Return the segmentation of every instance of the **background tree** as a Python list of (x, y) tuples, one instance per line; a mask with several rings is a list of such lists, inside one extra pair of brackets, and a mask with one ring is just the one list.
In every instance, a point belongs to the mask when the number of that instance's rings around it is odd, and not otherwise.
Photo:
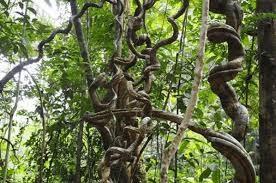
[(259, 72), (260, 72), (260, 125), (259, 131), (260, 135), (260, 182), (264, 182), (271, 183), (276, 181), (276, 162), (274, 154), (276, 153), (276, 142), (275, 137), (276, 133), (275, 114), (275, 103), (272, 101), (275, 101), (275, 90), (276, 82), (275, 84), (276, 70), (275, 66), (276, 56), (276, 27), (275, 16), (271, 16), (276, 13), (276, 6), (275, 2), (271, 1), (267, 1), (257, 0), (257, 13), (262, 17), (259, 21), (258, 28), (258, 53), (260, 68)]

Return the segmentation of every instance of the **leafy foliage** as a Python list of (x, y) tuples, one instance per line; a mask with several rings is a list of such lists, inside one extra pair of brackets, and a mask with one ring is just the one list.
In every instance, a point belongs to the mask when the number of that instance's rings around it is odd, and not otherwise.
[[(10, 182), (34, 182), (38, 180), (41, 158), (43, 132), (41, 114), (39, 110), (42, 106), (45, 110), (46, 126), (46, 144), (43, 173), (45, 182), (72, 182), (75, 174), (77, 141), (79, 121), (85, 112), (93, 110), (92, 106), (89, 101), (84, 78), (84, 73), (78, 46), (73, 33), (66, 36), (59, 36), (45, 48), (46, 56), (33, 74), (36, 84), (27, 73), (23, 82), (24, 86), (20, 94), (22, 103), (30, 101), (35, 104), (35, 109), (19, 109), (13, 125), (13, 134), (12, 143), (16, 149), (16, 154), (11, 153), (8, 172), (8, 178)], [(186, 21), (184, 18), (178, 20), (178, 25), (184, 28), (182, 33), (184, 37), (183, 48), (179, 49), (180, 41), (160, 50), (157, 55), (161, 63), (161, 68), (157, 73), (151, 95), (151, 99), (156, 107), (179, 113), (184, 113), (190, 92), (199, 34), (200, 18), (201, 10), (199, 1), (191, 1)], [(12, 1), (0, 0), (0, 58), (6, 66), (18, 63), (23, 59), (35, 55), (34, 45), (40, 40), (48, 35), (53, 26), (40, 19), (38, 12), (30, 0), (16, 0)], [(169, 172), (170, 182), (225, 182), (230, 179), (233, 172), (228, 162), (211, 147), (201, 136), (188, 132), (182, 142), (177, 154), (177, 160), (172, 163)], [(233, 82), (242, 103), (248, 107), (250, 116), (249, 132), (245, 142), (245, 147), (256, 154), (258, 119), (258, 70), (255, 33), (256, 29), (256, 22), (262, 18), (270, 17), (275, 15), (266, 14), (259, 17), (255, 15), (255, 3), (251, 1), (241, 1), (245, 16), (241, 36), (246, 52), (246, 60), (242, 74)], [(114, 36), (114, 20), (110, 7), (104, 5), (104, 9), (89, 11), (82, 21), (86, 26), (85, 35), (91, 57), (91, 67), (95, 76), (106, 70), (106, 66), (114, 48), (113, 44)], [(211, 91), (207, 79), (208, 73), (215, 65), (225, 62), (227, 45), (221, 46), (209, 44), (206, 51), (206, 66), (204, 70), (204, 78), (199, 95), (199, 100), (193, 118), (195, 122), (205, 127), (228, 132), (231, 128), (231, 122), (222, 110), (218, 99)], [(158, 121), (153, 138), (149, 143), (143, 156), (144, 167), (147, 173), (147, 182), (159, 182), (159, 173), (162, 150), (169, 144), (176, 132), (176, 125)], [(86, 124), (84, 128), (83, 142), (84, 146), (81, 158), (81, 170), (83, 182), (94, 182), (100, 180), (97, 173), (100, 159), (104, 153), (99, 133), (91, 126)], [(170, 36), (171, 30), (166, 20), (167, 15), (175, 12), (180, 5), (178, 1), (158, 1), (154, 9), (149, 12), (146, 23), (149, 30), (149, 34), (154, 41)], [(10, 82), (1, 98), (0, 127), (0, 137), (6, 137), (8, 115), (11, 110), (15, 94), (15, 84)], [(0, 167), (3, 167), (4, 153), (6, 149), (6, 142), (0, 139)], [(135, 77), (142, 66), (130, 71)], [(125, 42), (124, 46), (123, 55), (129, 55)], [(29, 1), (28, 14), (23, 13)], [(216, 19), (220, 18), (215, 15), (210, 15)], [(173, 178), (177, 171), (177, 179)], [(42, 94), (42, 104), (39, 98)], [(85, 2), (79, 1), (80, 6)], [(130, 11), (134, 11), (132, 5)]]

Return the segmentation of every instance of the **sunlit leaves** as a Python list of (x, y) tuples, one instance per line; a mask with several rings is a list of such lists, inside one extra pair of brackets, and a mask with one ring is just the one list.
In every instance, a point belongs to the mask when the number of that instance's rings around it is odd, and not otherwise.
[[(70, 182), (74, 174), (74, 167), (77, 127), (82, 114), (87, 111), (93, 111), (88, 99), (87, 89), (80, 52), (73, 30), (69, 35), (56, 37), (54, 41), (46, 45), (45, 56), (40, 67), (40, 71), (36, 75), (42, 95), (47, 120), (47, 159), (45, 163), (45, 174), (50, 182)], [(152, 91), (150, 97), (155, 108), (161, 108), (182, 115), (186, 109), (187, 102), (190, 97), (191, 86), (199, 36), (199, 29), (201, 22), (201, 1), (191, 1), (187, 19), (184, 49), (180, 50), (180, 36), (182, 32), (183, 16), (177, 22), (180, 28), (178, 41), (173, 44), (159, 50), (157, 55), (161, 65), (160, 71), (156, 72)], [(0, 10), (3, 16), (0, 16), (0, 53), (11, 63), (18, 63), (20, 58), (25, 58), (35, 56), (37, 41), (48, 36), (51, 31), (52, 27), (41, 21), (36, 17), (38, 11), (32, 6), (27, 7), (27, 15), (23, 15), (26, 1), (19, 1), (15, 4), (17, 12), (15, 16), (11, 16), (9, 6), (6, 0), (0, 0)], [(178, 150), (178, 160), (177, 164), (178, 172), (177, 182), (226, 182), (232, 173), (225, 160), (221, 158), (203, 137), (188, 131)], [(258, 68), (256, 61), (256, 43), (249, 32), (254, 32), (255, 27), (258, 20), (253, 12), (255, 7), (253, 1), (241, 1), (245, 11), (245, 19), (241, 36), (246, 50), (246, 59), (243, 72), (232, 83), (235, 87), (242, 103), (246, 103), (245, 97), (248, 96), (247, 104), (251, 115), (249, 140), (250, 148), (253, 143), (257, 127), (258, 89), (257, 75)], [(209, 72), (215, 65), (227, 62), (227, 44), (214, 44), (208, 43), (206, 50), (203, 82), (200, 89), (198, 105), (193, 116), (193, 121), (199, 125), (221, 131), (231, 131), (231, 122), (222, 109), (218, 98), (211, 90), (207, 80)], [(109, 5), (104, 8), (90, 11), (87, 16), (82, 18), (83, 26), (91, 58), (91, 65), (94, 77), (106, 70), (114, 49), (114, 19)], [(28, 172), (23, 182), (29, 180), (34, 181), (37, 174), (41, 148), (41, 123), (39, 115), (34, 112), (27, 112), (22, 110), (17, 114), (27, 118), (25, 126), (21, 126), (17, 136), (16, 143), (27, 148), (24, 152), (24, 157), (20, 157), (23, 162), (16, 170), (11, 168), (10, 173), (25, 175), (24, 171)], [(176, 133), (176, 125), (163, 121), (158, 121), (154, 133), (152, 141), (148, 145), (144, 154), (144, 166), (148, 175), (148, 182), (158, 182), (161, 152), (170, 142)], [(173, 15), (180, 4), (178, 0), (172, 1), (158, 1), (154, 7), (148, 13), (146, 17), (146, 28), (139, 33), (148, 33), (154, 43), (171, 35), (171, 26), (167, 21), (167, 16)], [(93, 127), (87, 126), (83, 140), (85, 146), (83, 151), (82, 168), (84, 177), (94, 181), (98, 180), (97, 169), (98, 163), (102, 155), (102, 149), (101, 138)], [(135, 78), (141, 77), (141, 71), (144, 67), (145, 63), (139, 59), (136, 68), (131, 69), (130, 74)], [(37, 100), (39, 96), (33, 84), (27, 84), (24, 94)], [(4, 99), (0, 106), (6, 110), (11, 110), (9, 105), (12, 101), (13, 92), (8, 90), (11, 97)], [(173, 180), (175, 166), (172, 162), (170, 169), (170, 179)], [(124, 41), (123, 54), (127, 58), (130, 53)], [(224, 17), (211, 14), (212, 20), (223, 20)], [(265, 14), (261, 18), (271, 18), (273, 15)], [(131, 6), (129, 11), (133, 13), (136, 6)], [(26, 26), (25, 34), (23, 34), (23, 26), (24, 22)], [(248, 78), (248, 87), (245, 87), (246, 81)], [(5, 117), (4, 113), (0, 115), (1, 119)], [(4, 134), (4, 125), (0, 132)], [(14, 86), (10, 83), (9, 90)], [(84, 1), (78, 1), (81, 6)], [(179, 58), (175, 60), (178, 52)], [(164, 104), (168, 96), (168, 102)], [(21, 137), (25, 141), (20, 141)]]

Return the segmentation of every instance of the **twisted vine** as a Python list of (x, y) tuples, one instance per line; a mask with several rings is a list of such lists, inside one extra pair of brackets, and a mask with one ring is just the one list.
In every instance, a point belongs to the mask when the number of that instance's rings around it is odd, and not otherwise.
[(210, 143), (211, 141), (212, 146), (228, 159), (232, 164), (235, 170), (235, 175), (232, 182), (235, 183), (255, 183), (255, 177), (256, 175), (253, 163), (249, 155), (240, 143), (234, 138), (230, 135), (226, 133), (223, 133), (215, 132), (210, 129), (203, 129), (197, 126), (191, 125), (193, 126), (189, 126), (189, 129), (204, 136)]
[[(131, 176), (136, 167), (126, 166), (135, 160), (139, 154), (139, 147), (151, 128), (150, 125), (144, 125), (150, 123), (153, 114), (159, 113), (153, 109), (149, 96), (154, 76), (152, 73), (160, 68), (160, 64), (156, 56), (158, 49), (172, 43), (177, 40), (179, 30), (175, 20), (181, 16), (185, 11), (187, 7), (187, 1), (184, 1), (181, 8), (175, 15), (168, 17), (168, 21), (171, 25), (173, 29), (173, 33), (170, 37), (160, 41), (153, 45), (149, 36), (145, 34), (139, 35), (137, 32), (142, 29), (144, 24), (146, 11), (152, 7), (156, 1), (152, 0), (144, 1), (143, 5), (139, 0), (135, 1), (137, 7), (133, 17), (131, 17), (128, 23), (126, 38), (128, 46), (131, 52), (130, 58), (125, 59), (116, 54), (114, 54), (110, 61), (111, 68), (113, 75), (109, 82), (104, 74), (99, 75), (90, 86), (91, 95), (92, 101), (96, 111), (96, 116), (102, 116), (99, 118), (91, 117), (91, 113), (83, 116), (83, 120), (87, 121), (98, 129), (103, 127), (105, 130), (100, 132), (104, 141), (104, 146), (106, 150), (105, 156), (103, 157), (100, 170), (100, 174), (102, 178), (102, 182), (109, 182), (113, 181), (117, 178), (124, 182), (128, 182), (131, 180), (121, 180), (122, 177), (117, 177), (111, 173), (116, 172), (123, 174), (129, 169)], [(145, 66), (143, 70), (143, 75), (136, 83), (128, 71), (132, 67), (134, 67), (139, 60), (143, 60)], [(97, 94), (98, 88), (104, 88), (108, 90), (107, 95), (101, 99)], [(118, 16), (124, 11), (121, 9), (120, 13), (116, 14), (115, 21), (119, 23)], [(108, 128), (111, 124), (111, 120), (116, 127), (115, 129)], [(138, 51), (139, 47), (146, 45), (144, 50)], [(141, 117), (141, 124), (137, 123), (137, 117)], [(117, 167), (126, 167), (122, 169), (126, 169), (119, 171)], [(118, 43), (118, 38), (117, 36), (114, 43)], [(104, 112), (109, 110), (111, 113)], [(142, 87), (138, 86), (143, 83)], [(132, 178), (137, 179), (134, 175)]]
[(226, 24), (220, 24), (216, 23), (210, 25), (207, 35), (210, 42), (212, 42), (216, 44), (220, 43), (227, 42), (228, 46), (228, 63), (223, 65), (215, 66), (210, 72), (208, 80), (211, 86), (212, 91), (219, 97), (223, 108), (227, 115), (233, 120), (234, 124), (232, 134), (236, 139), (240, 141), (244, 138), (246, 133), (246, 129), (249, 119), (248, 111), (239, 101), (234, 89), (228, 82), (234, 79), (239, 72), (242, 71), (242, 62), (244, 58), (244, 50), (240, 39), (239, 32), (240, 27), (242, 19), (242, 12), (240, 7), (236, 1), (232, 0), (212, 0), (210, 5), (210, 11), (217, 13), (222, 14), (226, 16)]
[[(114, 14), (116, 23), (120, 26), (114, 42), (115, 48), (115, 52), (110, 60), (110, 66), (112, 78), (109, 81), (106, 74), (100, 74), (97, 78), (93, 79), (89, 78), (88, 89), (95, 112), (85, 114), (82, 119), (97, 128), (102, 138), (105, 154), (100, 164), (100, 174), (102, 183), (114, 182), (118, 179), (122, 182), (139, 182), (139, 178), (134, 174), (139, 171), (136, 166), (141, 152), (140, 146), (147, 135), (151, 134), (152, 128), (151, 119), (159, 119), (180, 124), (183, 119), (181, 116), (154, 108), (149, 96), (154, 78), (154, 72), (160, 68), (160, 63), (157, 58), (157, 53), (160, 48), (173, 43), (177, 40), (179, 30), (176, 21), (186, 10), (188, 6), (188, 0), (183, 0), (182, 5), (177, 13), (167, 18), (167, 20), (172, 27), (173, 31), (171, 36), (154, 44), (147, 34), (138, 34), (143, 28), (145, 21), (147, 11), (154, 6), (157, 0), (146, 0), (141, 3), (140, 0), (134, 0), (137, 7), (127, 26), (126, 37), (127, 45), (131, 53), (129, 58), (122, 58), (121, 54), (118, 54), (119, 43), (123, 33), (123, 25), (121, 24), (120, 17), (124, 12), (125, 7), (122, 0), (106, 0), (118, 9)], [(239, 31), (242, 18), (242, 11), (238, 4), (233, 0), (210, 0), (210, 11), (221, 14), (226, 15), (226, 24), (211, 24), (208, 30), (208, 38), (210, 42), (217, 43), (228, 42), (228, 64), (217, 66), (211, 70), (208, 80), (214, 93), (219, 96), (222, 106), (226, 113), (234, 122), (234, 126), (232, 134), (235, 138), (228, 134), (215, 132), (209, 129), (203, 129), (195, 125), (188, 125), (189, 129), (204, 136), (207, 140), (211, 142), (213, 147), (220, 152), (231, 161), (236, 171), (234, 182), (249, 183), (255, 182), (255, 171), (250, 158), (245, 150), (237, 140), (241, 140), (245, 137), (246, 126), (248, 122), (248, 113), (245, 107), (239, 103), (235, 91), (227, 82), (235, 78), (238, 73), (242, 70), (241, 66), (244, 55), (244, 50), (239, 35)], [(79, 13), (77, 13), (76, 2), (72, 0), (74, 5), (74, 11), (66, 28), (57, 30), (52, 32), (49, 37), (39, 43), (38, 48), (38, 55), (35, 59), (30, 59), (18, 65), (7, 74), (0, 82), (0, 91), (2, 91), (5, 84), (17, 73), (25, 66), (39, 61), (43, 56), (43, 46), (53, 40), (58, 33), (68, 34), (74, 25), (77, 31), (82, 32), (79, 20), (89, 7), (99, 8), (103, 7), (105, 0), (95, 3), (85, 3)], [(144, 65), (141, 78), (135, 81), (129, 72), (129, 69), (136, 66), (138, 61), (143, 61)], [(80, 34), (78, 40), (82, 51), (80, 52), (85, 64), (89, 64), (89, 58), (88, 51), (85, 47), (85, 43)], [(107, 94), (102, 98), (98, 96), (99, 89), (108, 90)], [(91, 76), (91, 70), (87, 69), (86, 78)], [(123, 177), (129, 177), (126, 179), (120, 179)]]
[[(118, 179), (122, 182), (128, 182), (132, 181), (137, 182), (138, 177), (132, 176), (130, 181), (127, 171), (132, 175), (136, 171), (137, 167), (133, 167), (140, 152), (139, 147), (146, 135), (151, 131), (150, 122), (152, 118), (172, 121), (179, 124), (183, 119), (177, 115), (163, 111), (158, 110), (153, 108), (149, 96), (154, 76), (153, 73), (161, 67), (156, 55), (159, 48), (172, 43), (178, 38), (178, 28), (175, 20), (181, 16), (187, 8), (188, 2), (184, 1), (180, 10), (174, 15), (167, 19), (173, 29), (172, 37), (157, 42), (154, 46), (148, 35), (144, 34), (140, 35), (136, 33), (142, 29), (144, 22), (146, 11), (154, 5), (154, 0), (145, 1), (143, 5), (139, 0), (134, 1), (137, 6), (134, 15), (129, 21), (126, 36), (127, 44), (133, 55), (126, 59), (114, 54), (111, 60), (112, 78), (109, 82), (104, 75), (100, 75), (90, 86), (90, 90), (92, 94), (92, 101), (95, 107), (97, 113), (88, 113), (82, 118), (97, 128), (102, 136), (104, 147), (106, 151), (100, 165), (100, 173), (103, 183), (115, 181)], [(242, 45), (238, 34), (242, 16), (239, 6), (234, 1), (212, 1), (211, 3), (211, 11), (226, 15), (226, 23), (230, 25), (212, 24), (208, 31), (208, 39), (212, 42), (219, 43), (227, 41), (229, 48), (228, 64), (215, 67), (210, 73), (209, 80), (212, 90), (220, 97), (222, 105), (227, 114), (232, 118), (235, 123), (235, 127), (232, 133), (235, 138), (239, 139), (245, 135), (245, 127), (248, 120), (247, 110), (238, 102), (237, 97), (232, 87), (226, 83), (233, 79), (241, 69), (241, 63), (244, 54)], [(234, 182), (250, 183), (255, 181), (255, 172), (251, 161), (248, 155), (242, 146), (233, 138), (229, 135), (216, 132), (206, 129), (201, 129), (195, 126), (189, 126), (190, 129), (197, 133), (201, 134), (220, 152), (231, 161), (236, 171)], [(134, 67), (139, 60), (143, 60), (145, 64), (143, 71), (143, 75), (136, 83), (128, 72), (131, 67)], [(103, 100), (98, 99), (97, 91), (101, 87), (110, 90)], [(145, 45), (145, 49), (139, 52), (139, 47)], [(137, 117), (141, 118), (141, 124), (137, 123)], [(109, 127), (113, 125), (117, 126), (115, 130)], [(120, 13), (116, 15), (115, 20), (118, 21), (118, 16)], [(143, 87), (137, 87), (143, 82)], [(118, 45), (118, 37), (115, 41)], [(121, 179), (124, 177), (128, 177), (127, 179)]]

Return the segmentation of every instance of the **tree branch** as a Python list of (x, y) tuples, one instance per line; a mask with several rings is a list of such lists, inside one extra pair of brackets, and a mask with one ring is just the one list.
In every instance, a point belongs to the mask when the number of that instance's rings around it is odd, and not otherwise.
[[(72, 23), (75, 19), (79, 19), (86, 11), (89, 7), (93, 7), (100, 8), (102, 7), (105, 1), (106, 0), (103, 0), (99, 2), (101, 3), (95, 4), (97, 3), (85, 3), (83, 7), (79, 13), (74, 15), (70, 17), (68, 25), (63, 29), (59, 29), (55, 30), (45, 39), (40, 42), (37, 47), (38, 53), (37, 57), (29, 59), (17, 65), (4, 76), (0, 81), (0, 93), (2, 93), (5, 86), (7, 82), (11, 80), (14, 76), (16, 74), (21, 71), (24, 67), (38, 62), (42, 59), (44, 54), (43, 51), (45, 45), (53, 40), (57, 34), (67, 34), (71, 31), (72, 27)], [(107, 2), (111, 2), (112, 4), (112, 0)]]
[(191, 96), (185, 114), (184, 118), (180, 125), (176, 135), (169, 147), (164, 150), (164, 154), (162, 158), (161, 171), (161, 182), (164, 183), (168, 182), (168, 178), (167, 175), (170, 162), (176, 152), (179, 145), (183, 137), (184, 133), (188, 126), (194, 109), (197, 101), (200, 83), (202, 78), (203, 64), (206, 40), (207, 32), (207, 26), (209, 7), (209, 0), (205, 0), (203, 1), (202, 12), (202, 24), (200, 38), (200, 42), (198, 54), (198, 58), (196, 62), (196, 66), (194, 72), (195, 75), (192, 87)]

